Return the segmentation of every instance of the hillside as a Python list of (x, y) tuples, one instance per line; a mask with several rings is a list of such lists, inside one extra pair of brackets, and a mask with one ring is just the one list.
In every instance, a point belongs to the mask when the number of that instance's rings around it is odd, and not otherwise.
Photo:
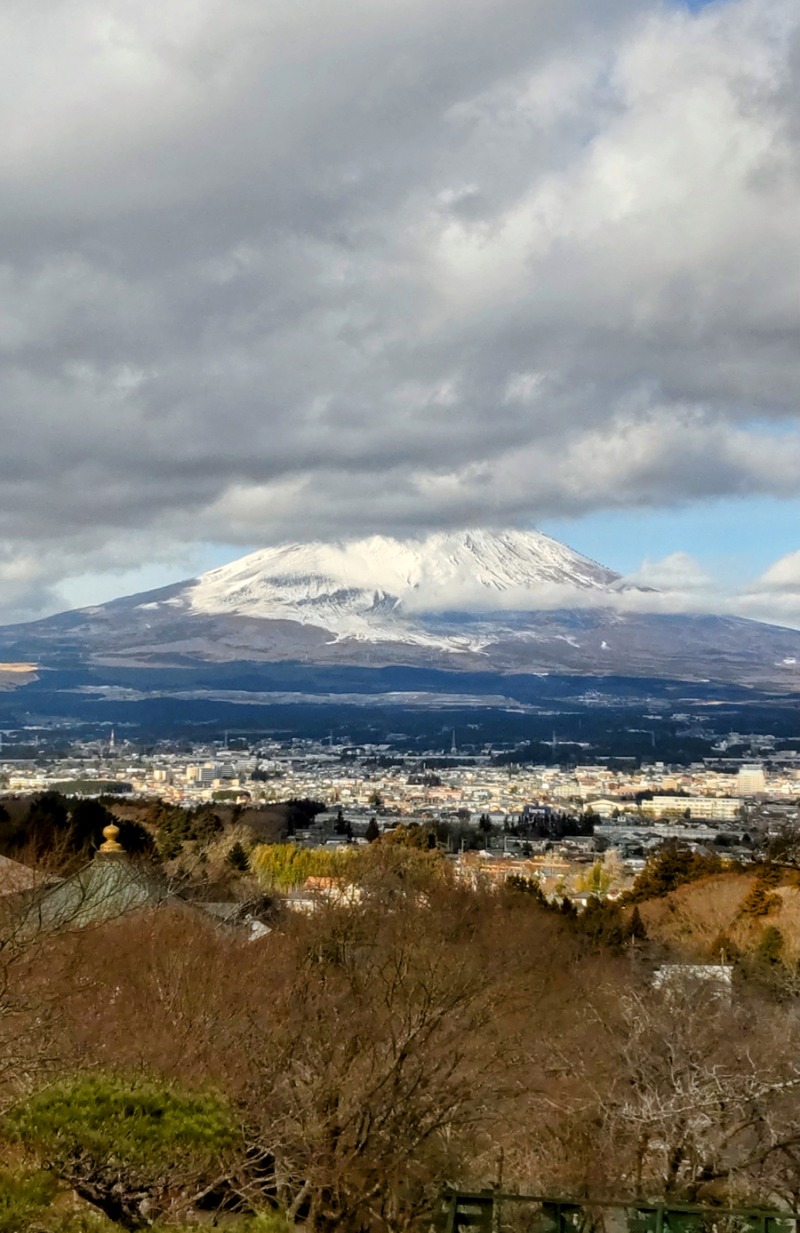
[(707, 962), (716, 943), (723, 936), (730, 940), (732, 951), (753, 952), (757, 949), (768, 926), (779, 929), (783, 940), (782, 959), (791, 965), (800, 961), (800, 871), (785, 869), (780, 874), (780, 883), (766, 888), (767, 895), (774, 899), (768, 911), (757, 914), (747, 911), (747, 899), (759, 882), (758, 872), (723, 872), (682, 885), (664, 897), (650, 900), (638, 905), (650, 939), (664, 944), (690, 961)]

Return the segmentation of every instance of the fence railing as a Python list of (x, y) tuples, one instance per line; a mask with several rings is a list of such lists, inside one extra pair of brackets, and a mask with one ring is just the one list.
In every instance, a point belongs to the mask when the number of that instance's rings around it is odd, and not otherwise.
[(651, 1203), (643, 1200), (597, 1201), (503, 1193), (497, 1190), (486, 1190), (478, 1192), (448, 1192), (444, 1198), (442, 1227), (445, 1233), (800, 1233), (800, 1213), (770, 1209), (699, 1206), (669, 1202)]

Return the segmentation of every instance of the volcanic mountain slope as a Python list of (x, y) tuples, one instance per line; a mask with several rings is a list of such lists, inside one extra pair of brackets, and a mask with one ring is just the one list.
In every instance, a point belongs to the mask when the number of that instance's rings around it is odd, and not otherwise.
[(371, 667), (402, 665), (488, 673), (554, 673), (637, 676), (768, 685), (794, 691), (800, 684), (800, 632), (733, 618), (635, 612), (649, 597), (625, 588), (618, 575), (541, 533), (468, 531), (403, 541), (378, 536), (345, 544), (296, 544), (262, 550), (184, 583), (28, 624), (0, 629), (0, 658), (57, 667), (82, 664), (152, 667), (244, 661)]
[(261, 551), (202, 576), (186, 594), (192, 612), (290, 621), (321, 627), (339, 639), (358, 639), (376, 643), (397, 641), (454, 650), (483, 650), (483, 636), (474, 634), (455, 638), (434, 630), (420, 616), (446, 612), (493, 613), (493, 620), (502, 610), (551, 607), (553, 599), (576, 598), (582, 592), (605, 593), (619, 581), (619, 576), (539, 532), (506, 532), (498, 535), (473, 530), (459, 535), (434, 535), (422, 541), (403, 541), (377, 536), (351, 543), (290, 545)]

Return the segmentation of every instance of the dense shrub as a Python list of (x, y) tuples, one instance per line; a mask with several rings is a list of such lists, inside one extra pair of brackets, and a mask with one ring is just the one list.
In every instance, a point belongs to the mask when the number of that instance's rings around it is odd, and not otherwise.
[(129, 1081), (112, 1075), (95, 1074), (51, 1084), (12, 1109), (5, 1119), (4, 1131), (83, 1197), (125, 1227), (135, 1228), (150, 1221), (161, 1210), (168, 1210), (179, 1189), (189, 1187), (202, 1188), (202, 1179), (234, 1142), (234, 1123), (228, 1109), (217, 1097), (182, 1093), (142, 1080)]

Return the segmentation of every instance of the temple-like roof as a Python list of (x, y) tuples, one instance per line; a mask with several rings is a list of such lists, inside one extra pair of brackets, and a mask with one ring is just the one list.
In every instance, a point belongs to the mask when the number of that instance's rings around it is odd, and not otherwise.
[(186, 911), (200, 911), (220, 923), (246, 925), (255, 937), (269, 931), (263, 926), (255, 927), (239, 903), (208, 903), (197, 900), (187, 900), (171, 888), (158, 870), (130, 859), (117, 841), (118, 827), (111, 825), (104, 829), (105, 840), (91, 862), (74, 874), (53, 885), (42, 886), (40, 893), (32, 892), (28, 898), (22, 918), (16, 912), (17, 925), (23, 936), (101, 924), (136, 911), (168, 903)]
[(46, 931), (71, 927), (80, 928), (123, 916), (136, 909), (160, 904), (170, 897), (170, 891), (165, 882), (145, 867), (132, 861), (123, 853), (105, 852), (101, 849), (89, 864), (57, 885), (47, 889), (32, 902), (29, 909), (31, 924)]
[(0, 855), (0, 896), (21, 894), (58, 882), (59, 879), (5, 856)]

